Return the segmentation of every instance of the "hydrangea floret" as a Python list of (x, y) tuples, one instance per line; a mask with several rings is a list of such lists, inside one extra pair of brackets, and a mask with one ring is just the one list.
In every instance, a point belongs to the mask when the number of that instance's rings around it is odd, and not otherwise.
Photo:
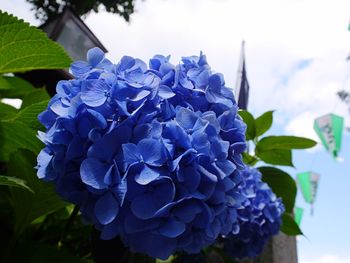
[[(111, 239), (117, 236), (134, 252), (144, 253), (156, 258), (165, 259), (177, 250), (197, 254), (202, 248), (211, 244), (220, 236), (231, 234), (243, 217), (238, 210), (250, 202), (242, 188), (240, 176), (235, 176), (244, 166), (241, 155), (246, 147), (245, 134), (246, 126), (237, 113), (238, 108), (231, 90), (225, 84), (222, 74), (212, 72), (204, 55), (184, 57), (179, 65), (170, 64), (169, 57), (157, 55), (150, 59), (149, 66), (141, 60), (124, 55), (117, 65), (108, 60), (100, 49), (94, 48), (87, 52), (87, 61), (78, 61), (72, 64), (70, 69), (75, 79), (58, 82), (56, 89), (57, 93), (50, 101), (46, 110), (39, 115), (39, 119), (47, 131), (38, 133), (45, 146), (38, 156), (38, 177), (46, 181), (52, 181), (55, 185), (57, 193), (65, 199), (79, 206), (82, 215), (101, 232), (101, 239)], [(247, 181), (245, 185), (255, 184)]]
[(240, 194), (244, 196), (244, 201), (240, 203), (242, 206), (237, 211), (237, 218), (235, 230), (232, 231), (224, 240), (224, 249), (227, 254), (235, 258), (255, 257), (262, 253), (264, 247), (270, 237), (278, 233), (281, 225), (281, 217), (285, 210), (281, 198), (277, 198), (268, 185), (262, 181), (262, 176), (258, 169), (247, 166), (244, 170), (239, 171), (241, 177), (241, 181), (238, 186)]

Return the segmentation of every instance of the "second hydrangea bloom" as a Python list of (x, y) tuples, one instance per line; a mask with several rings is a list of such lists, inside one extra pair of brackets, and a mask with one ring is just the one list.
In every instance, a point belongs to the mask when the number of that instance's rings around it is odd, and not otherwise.
[(239, 221), (237, 211), (246, 201), (237, 172), (245, 167), (240, 156), (246, 147), (245, 136), (245, 125), (237, 114), (237, 106), (232, 93), (225, 85), (222, 74), (212, 73), (204, 55), (183, 58), (182, 63), (176, 66), (171, 64), (168, 57), (158, 55), (151, 59), (148, 67), (142, 60), (124, 56), (116, 66), (105, 58), (102, 51), (96, 48), (88, 51), (87, 62), (76, 62), (70, 67), (75, 79), (57, 83), (57, 93), (51, 100), (46, 111), (38, 117), (48, 131), (38, 134), (46, 146), (38, 156), (38, 177), (48, 181), (54, 181), (58, 193), (67, 200), (80, 206), (82, 214), (101, 231), (101, 238), (110, 239), (118, 235), (131, 250), (164, 259), (176, 251), (199, 252), (201, 248), (211, 244), (221, 235), (230, 235)]

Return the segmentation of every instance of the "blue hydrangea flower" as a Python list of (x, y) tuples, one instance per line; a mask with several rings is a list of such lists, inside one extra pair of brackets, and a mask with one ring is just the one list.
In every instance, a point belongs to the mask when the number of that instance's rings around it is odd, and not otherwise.
[(238, 108), (231, 89), (226, 88), (222, 74), (212, 73), (204, 55), (183, 58), (181, 63), (175, 66), (169, 62), (170, 57), (156, 55), (150, 61), (149, 66), (139, 59), (125, 56), (116, 64), (112, 64), (97, 47), (87, 53), (87, 62), (78, 61), (72, 64), (71, 71), (75, 78), (68, 81), (60, 81), (57, 85), (57, 94), (51, 99), (46, 110), (38, 116), (47, 131), (39, 133), (39, 137), (46, 145), (38, 157), (38, 178), (54, 182), (57, 192), (65, 199), (79, 206), (84, 217), (101, 231), (101, 239), (109, 239), (119, 236), (132, 251), (147, 254), (153, 257), (164, 259), (176, 251), (195, 253), (214, 242), (219, 236), (231, 233), (237, 224), (244, 197), (239, 188), (240, 182), (237, 170), (243, 167), (241, 154), (245, 149), (245, 125), (237, 113)]
[(237, 215), (238, 219), (233, 231), (224, 239), (224, 248), (227, 253), (234, 258), (255, 257), (261, 253), (265, 245), (272, 235), (276, 235), (279, 231), (281, 223), (281, 216), (285, 210), (280, 198), (276, 198), (276, 196), (267, 184), (261, 181), (261, 174), (258, 169), (246, 167), (244, 170), (238, 172), (242, 176), (242, 180), (238, 187), (240, 190), (239, 192), (245, 197), (241, 208), (237, 209)]

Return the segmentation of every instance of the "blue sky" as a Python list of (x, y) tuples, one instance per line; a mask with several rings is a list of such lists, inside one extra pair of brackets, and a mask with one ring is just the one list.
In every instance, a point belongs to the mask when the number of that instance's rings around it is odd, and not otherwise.
[[(256, 116), (268, 110), (275, 110), (275, 120), (272, 132), (276, 134), (293, 134), (317, 139), (313, 129), (313, 121), (316, 117), (332, 112), (346, 117), (346, 125), (350, 125), (350, 116), (346, 106), (339, 102), (335, 94), (340, 89), (350, 90), (350, 63), (344, 59), (350, 54), (350, 33), (347, 29), (350, 18), (350, 0), (248, 0), (244, 1), (222, 0), (148, 0), (136, 2), (136, 11), (129, 24), (123, 21), (120, 17), (102, 12), (89, 14), (84, 20), (109, 51), (108, 57), (115, 62), (125, 54), (147, 60), (155, 54), (171, 54), (173, 63), (178, 62), (181, 56), (198, 54), (202, 50), (206, 55), (213, 70), (224, 74), (228, 86), (234, 87), (239, 58), (241, 41), (245, 39), (248, 77), (251, 85), (249, 108)], [(321, 176), (318, 194), (313, 216), (310, 216), (308, 205), (298, 196), (297, 204), (305, 209), (301, 226), (308, 239), (302, 237), (298, 238), (299, 260), (303, 263), (350, 263), (350, 224), (348, 223), (350, 216), (348, 189), (350, 185), (350, 134), (344, 131), (343, 146), (340, 156), (344, 158), (344, 162), (337, 162), (323, 149), (321, 145), (310, 151), (296, 151), (294, 155), (295, 169), (287, 169), (294, 177), (297, 172), (312, 170)], [(35, 25), (39, 25), (25, 0), (0, 1), (0, 9), (8, 11)]]

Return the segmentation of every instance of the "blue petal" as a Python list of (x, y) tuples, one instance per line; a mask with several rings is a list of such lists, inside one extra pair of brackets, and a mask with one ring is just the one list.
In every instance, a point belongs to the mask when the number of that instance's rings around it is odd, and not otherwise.
[(145, 185), (146, 185), (158, 178), (160, 175), (160, 173), (156, 171), (155, 170), (150, 168), (146, 165), (144, 165), (144, 167), (140, 172), (140, 173), (135, 176), (135, 180), (138, 184)]
[(181, 147), (185, 149), (187, 149), (191, 147), (190, 139), (188, 135), (184, 129), (179, 124), (174, 121), (169, 121), (166, 125), (165, 129), (163, 134), (164, 138), (175, 140), (176, 140), (176, 143)]
[(200, 165), (196, 166), (198, 167), (198, 171), (206, 178), (210, 181), (213, 182), (217, 182), (218, 180), (216, 175), (208, 171), (207, 169)]
[(213, 218), (213, 214), (210, 208), (204, 203), (202, 203), (202, 207), (203, 207), (202, 213), (197, 214), (196, 218), (195, 218), (193, 226), (195, 227), (202, 228), (206, 228), (208, 224), (212, 219)]
[(196, 153), (197, 152), (193, 149), (188, 149), (174, 160), (170, 162), (169, 163), (169, 168), (171, 172), (175, 171), (177, 167), (178, 167), (181, 160), (186, 157), (189, 156), (191, 157), (191, 155)]
[(156, 204), (157, 200), (150, 194), (146, 194), (138, 196), (131, 202), (131, 209), (134, 215), (139, 218), (142, 219), (149, 219), (153, 217), (156, 212), (159, 208)]
[(196, 190), (200, 183), (201, 177), (193, 165), (189, 166), (187, 166), (183, 168), (181, 168), (179, 172), (182, 174), (184, 183), (190, 192), (192, 192)]
[(61, 100), (58, 100), (56, 101), (52, 104), (50, 105), (50, 109), (55, 113), (60, 116), (68, 116), (69, 114), (69, 107), (66, 106), (62, 104)]
[(102, 79), (105, 83), (111, 87), (114, 87), (112, 86), (116, 85), (117, 81), (117, 76), (113, 73), (105, 72), (100, 75), (100, 79)]
[(155, 219), (149, 220), (143, 220), (136, 217), (132, 214), (130, 213), (125, 217), (124, 224), (126, 233), (129, 234), (151, 230), (157, 228), (159, 225), (160, 220)]
[(101, 162), (98, 160), (94, 158), (86, 158), (82, 163), (80, 168), (80, 172), (81, 178), (83, 183), (97, 189), (104, 189), (108, 186), (104, 183), (104, 179), (105, 175), (109, 168), (109, 165)]
[(171, 238), (173, 238), (177, 237), (183, 233), (186, 229), (186, 225), (183, 223), (182, 222), (171, 219), (169, 219), (166, 223), (159, 228), (159, 232), (164, 236)]
[(37, 157), (38, 166), (37, 164), (37, 166), (38, 170), (37, 175), (39, 179), (43, 179), (44, 178), (49, 177), (47, 171), (48, 171), (47, 169), (52, 160), (53, 156), (54, 155), (49, 154), (49, 150), (47, 148), (43, 148), (45, 149), (42, 149)]
[(157, 204), (160, 206), (164, 206), (173, 201), (173, 200), (175, 196), (175, 186), (171, 178), (163, 176), (159, 178), (153, 184), (152, 182), (153, 192), (153, 196), (158, 200)]
[(209, 77), (209, 88), (216, 93), (220, 93), (221, 89), (222, 85), (223, 87), (224, 82), (222, 74), (216, 73), (218, 74), (214, 74)]
[(210, 238), (215, 239), (217, 238), (220, 232), (221, 225), (220, 224), (219, 220), (214, 220), (214, 221), (211, 225), (206, 228), (206, 233)]
[(90, 157), (94, 157), (100, 160), (105, 161), (110, 161), (114, 156), (116, 154), (122, 149), (121, 145), (129, 140), (131, 133), (131, 129), (127, 126), (119, 126), (103, 136), (102, 138), (98, 140), (90, 147), (87, 155)]
[(141, 91), (137, 93), (134, 97), (130, 98), (131, 101), (139, 101), (143, 99), (148, 96), (151, 92), (147, 90), (141, 90)]
[(164, 99), (168, 99), (174, 97), (176, 95), (172, 90), (172, 89), (167, 86), (163, 85), (160, 85), (158, 93), (159, 96)]
[(130, 68), (135, 65), (135, 59), (129, 56), (123, 56), (119, 64), (118, 65), (118, 69), (122, 71), (124, 71), (129, 68)]
[(181, 108), (177, 111), (176, 116), (176, 121), (184, 128), (188, 130), (193, 128), (198, 118), (194, 112), (188, 109), (184, 108)]
[(175, 67), (170, 63), (164, 63), (160, 66), (159, 70), (163, 76), (170, 72), (171, 71), (175, 69)]
[(121, 206), (123, 205), (126, 194), (128, 190), (127, 185), (127, 181), (125, 177), (124, 177), (117, 186), (113, 189), (117, 196), (119, 202)]
[(98, 112), (94, 110), (89, 109), (86, 111), (90, 114), (88, 116), (90, 121), (91, 121), (93, 127), (95, 127), (102, 128), (102, 129), (106, 128), (107, 124), (106, 120), (104, 116)]
[(137, 68), (133, 67), (133, 70), (128, 70), (125, 74), (125, 79), (127, 80), (128, 84), (135, 88), (139, 88), (143, 86), (144, 85), (140, 85), (144, 79), (145, 77), (143, 70), (141, 68)]
[(143, 235), (135, 234), (131, 236), (130, 245), (130, 250), (134, 252), (142, 253), (147, 254), (152, 257), (161, 259), (165, 260), (175, 251), (177, 240), (165, 237), (161, 235), (147, 232)]
[(87, 56), (87, 60), (92, 67), (95, 67), (104, 59), (105, 55), (105, 54), (100, 48), (96, 47), (89, 50), (88, 49)]
[(223, 159), (227, 158), (228, 154), (229, 146), (230, 146), (229, 142), (222, 140), (218, 140), (211, 143), (211, 150), (215, 158), (219, 159)]
[(100, 238), (103, 240), (110, 240), (116, 237), (119, 233), (120, 222), (117, 221), (119, 220), (116, 220), (111, 223), (107, 225), (104, 226), (101, 233)]
[(106, 102), (107, 98), (106, 93), (109, 89), (108, 85), (103, 81), (101, 80), (90, 80), (83, 82), (81, 96), (80, 96), (82, 101), (87, 105), (92, 107), (96, 107), (100, 106)]
[(183, 202), (178, 204), (173, 210), (174, 215), (183, 222), (185, 223), (189, 223), (190, 222), (194, 219), (196, 215), (202, 211), (202, 208), (198, 205), (198, 201), (191, 199), (193, 200), (186, 200)]
[(86, 148), (82, 146), (84, 143), (84, 142), (79, 136), (75, 136), (71, 141), (69, 144), (68, 149), (67, 147), (66, 158), (68, 160), (72, 160), (76, 159), (85, 155), (85, 152)]
[(124, 159), (125, 163), (127, 166), (136, 163), (140, 162), (142, 159), (141, 155), (139, 154), (138, 149), (136, 145), (131, 143), (127, 143), (122, 145)]
[(203, 71), (199, 74), (195, 80), (197, 86), (202, 88), (208, 85), (209, 73), (207, 70), (205, 70)]
[(218, 120), (222, 129), (225, 131), (226, 131), (230, 129), (234, 128), (235, 121), (237, 114), (237, 107), (235, 107), (231, 109), (222, 113), (218, 118)]
[(104, 177), (104, 182), (105, 184), (110, 186), (118, 184), (121, 180), (120, 174), (117, 165), (111, 165), (107, 172), (106, 173)]
[(75, 77), (78, 78), (82, 76), (86, 73), (90, 71), (91, 69), (91, 67), (87, 62), (83, 61), (75, 61), (77, 62), (72, 63), (70, 67), (70, 70)]
[(232, 174), (236, 169), (236, 165), (231, 162), (232, 161), (226, 160), (219, 160), (221, 161), (217, 161), (216, 164), (227, 176)]
[(113, 195), (109, 192), (108, 192), (98, 199), (95, 205), (94, 210), (95, 215), (98, 220), (102, 225), (106, 225), (112, 222), (116, 217), (119, 211), (119, 205), (117, 201)]
[(164, 149), (162, 143), (161, 144), (158, 140), (152, 139), (143, 139), (138, 143), (137, 147), (138, 151), (141, 155), (146, 163), (153, 166), (160, 166), (165, 162), (164, 153)]
[(190, 80), (183, 76), (180, 76), (180, 77), (179, 81), (181, 85), (185, 88), (190, 90), (194, 89), (194, 85), (193, 84)]
[(192, 136), (192, 144), (195, 149), (200, 153), (207, 155), (209, 155), (210, 149), (210, 142), (206, 133), (198, 131), (196, 131)]

